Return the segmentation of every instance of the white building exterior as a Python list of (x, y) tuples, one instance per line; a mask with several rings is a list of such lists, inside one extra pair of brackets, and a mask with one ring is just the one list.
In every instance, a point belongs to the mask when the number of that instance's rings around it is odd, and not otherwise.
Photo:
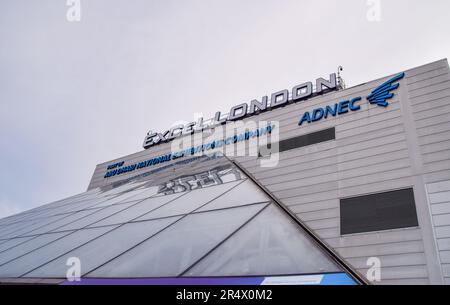
[[(444, 59), (405, 71), (405, 77), (398, 81), (400, 85), (386, 108), (367, 102), (366, 97), (377, 87), (397, 74), (391, 75), (343, 90), (334, 91), (245, 118), (244, 123), (265, 121), (277, 122), (273, 138), (281, 141), (335, 127), (335, 139), (288, 150), (271, 156), (279, 158), (276, 166), (262, 168), (259, 156), (229, 156), (244, 168), (318, 237), (364, 277), (368, 269), (367, 260), (372, 257), (380, 258), (381, 266), (381, 284), (450, 284), (450, 78), (448, 61)], [(407, 227), (349, 234), (343, 234), (341, 229), (341, 204), (342, 199), (406, 189), (413, 188), (418, 225)], [(131, 155), (97, 165), (88, 189), (104, 186), (141, 174), (176, 161), (170, 161), (106, 178), (107, 166), (124, 161), (123, 166), (141, 162), (160, 156), (173, 153), (172, 142), (157, 145)], [(362, 97), (359, 110), (299, 126), (299, 120), (305, 112), (355, 97)], [(259, 144), (250, 144), (254, 149), (265, 143), (263, 139)]]

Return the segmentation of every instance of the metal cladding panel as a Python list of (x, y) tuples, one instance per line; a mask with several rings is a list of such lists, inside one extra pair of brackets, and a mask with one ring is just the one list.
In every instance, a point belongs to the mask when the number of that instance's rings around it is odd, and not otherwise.
[[(321, 121), (298, 129), (295, 121), (301, 114), (294, 109), (312, 109), (320, 103), (331, 104), (339, 100), (366, 94), (392, 76), (328, 95), (320, 100), (310, 100), (294, 106), (282, 114), (274, 115), (274, 119), (281, 118), (287, 122), (280, 122), (281, 138), (301, 135), (332, 127), (336, 127), (336, 141), (322, 143), (282, 153), (278, 165), (273, 168), (261, 168), (256, 160), (249, 158), (237, 158), (250, 172), (319, 236), (364, 276), (368, 270), (367, 261), (371, 256), (380, 258), (382, 269), (382, 284), (407, 284), (446, 283), (449, 275), (448, 228), (449, 221), (447, 204), (450, 196), (445, 190), (438, 196), (426, 195), (425, 182), (441, 183), (450, 179), (450, 87), (449, 68), (446, 59), (407, 71), (395, 96), (387, 108), (375, 108), (370, 106), (357, 113)], [(388, 230), (369, 233), (341, 235), (339, 208), (340, 199), (400, 189), (413, 187), (419, 226), (414, 228)], [(432, 211), (442, 215), (431, 215), (429, 202), (439, 201)]]
[(443, 275), (446, 281), (450, 281), (450, 180), (437, 182), (427, 184), (427, 193), (428, 201), (431, 207), (432, 218), (434, 230), (436, 236)]

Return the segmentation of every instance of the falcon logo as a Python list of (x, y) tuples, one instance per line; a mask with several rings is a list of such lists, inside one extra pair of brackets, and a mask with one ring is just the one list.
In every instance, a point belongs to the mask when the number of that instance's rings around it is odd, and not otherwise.
[(398, 75), (387, 81), (372, 91), (370, 95), (368, 97), (367, 95), (367, 100), (372, 104), (377, 104), (377, 105), (382, 107), (386, 107), (389, 105), (387, 101), (387, 100), (392, 98), (395, 94), (389, 92), (396, 89), (400, 86), (399, 85), (398, 83), (394, 84), (393, 83), (402, 79), (405, 75), (405, 73), (402, 73)]

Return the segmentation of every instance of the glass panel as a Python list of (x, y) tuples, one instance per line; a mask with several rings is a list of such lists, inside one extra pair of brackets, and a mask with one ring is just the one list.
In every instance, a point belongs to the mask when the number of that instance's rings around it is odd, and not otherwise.
[(9, 226), (11, 226), (27, 219), (27, 217), (28, 217), (26, 213), (20, 213), (22, 214), (18, 214), (5, 218), (1, 219), (0, 228), (0, 232)]
[(24, 222), (15, 223), (7, 226), (6, 226), (0, 230), (0, 239), (8, 239), (13, 237), (14, 232), (24, 228), (28, 223), (28, 225), (34, 222), (26, 221)]
[(1, 237), (4, 238), (11, 238), (18, 237), (30, 231), (51, 223), (52, 223), (62, 218), (69, 216), (71, 214), (63, 214), (61, 215), (53, 216), (46, 218), (40, 219), (42, 218), (35, 219), (28, 222), (25, 222), (21, 224), (19, 228), (14, 228), (12, 231), (7, 234)]
[(28, 211), (26, 212), (35, 212), (50, 209), (68, 204), (70, 204), (78, 202), (90, 200), (90, 199), (98, 197), (99, 192), (100, 193), (98, 188), (89, 191), (72, 196), (67, 198), (50, 203), (41, 206)]
[(198, 211), (204, 211), (225, 208), (242, 205), (245, 205), (254, 203), (267, 202), (271, 201), (270, 197), (265, 194), (261, 189), (250, 180), (247, 180), (242, 183), (228, 192), (199, 209)]
[(127, 202), (129, 200), (140, 200), (148, 198), (157, 194), (158, 192), (158, 187), (154, 186), (153, 187), (149, 187), (143, 190), (144, 191), (140, 193), (131, 197), (127, 198)]
[(103, 199), (100, 198), (92, 198), (78, 202), (73, 202), (65, 203), (64, 205), (55, 207), (50, 209), (46, 209), (43, 213), (39, 213), (39, 215), (33, 215), (29, 218), (40, 217), (46, 217), (56, 215), (73, 212), (79, 211), (85, 209), (87, 209), (96, 205)]
[(154, 277), (177, 276), (187, 268), (242, 225), (246, 221), (263, 208), (263, 205), (254, 205), (244, 207), (193, 214), (187, 216), (160, 233), (96, 270), (86, 275), (92, 277)]
[(98, 202), (97, 200), (91, 200), (89, 201), (83, 201), (82, 204), (76, 203), (71, 203), (61, 206), (32, 213), (27, 213), (26, 217), (23, 218), (22, 221), (34, 221), (38, 219), (41, 223), (42, 226), (43, 224), (42, 222), (51, 217), (57, 217), (61, 218), (66, 216), (71, 213), (75, 213), (76, 212), (90, 207)]
[(316, 245), (299, 226), (274, 204), (271, 205), (191, 269), (183, 276), (232, 276), (300, 274), (332, 272), (341, 271), (331, 258)]
[[(112, 229), (111, 227), (100, 227), (102, 228), (86, 229), (80, 230), (65, 236), (49, 244), (21, 257), (1, 266), (0, 267), (0, 277), (18, 277), (30, 271), (75, 248)], [(60, 234), (64, 234), (62, 233), (55, 233), (55, 235)]]
[[(114, 187), (108, 190), (101, 193), (101, 196), (120, 195), (125, 194), (128, 192), (134, 191), (146, 183), (144, 182), (128, 182), (130, 183), (123, 184), (119, 186)], [(109, 186), (105, 187), (108, 188)]]
[(55, 211), (62, 208), (66, 208), (76, 204), (88, 201), (93, 198), (96, 198), (96, 194), (88, 196), (82, 196), (78, 195), (74, 196), (61, 200), (47, 204), (41, 206), (27, 211), (21, 214), (25, 214), (33, 217), (38, 215), (41, 216), (45, 215), (44, 216), (53, 211)]
[(131, 223), (123, 225), (112, 231), (49, 263), (37, 269), (30, 273), (25, 275), (25, 277), (65, 277), (67, 270), (66, 262), (69, 257), (78, 257), (81, 262), (81, 273), (84, 274), (119, 255), (134, 246), (143, 241), (180, 218), (181, 217), (174, 217), (157, 220)]
[(95, 223), (108, 217), (116, 213), (126, 209), (132, 205), (138, 202), (129, 202), (127, 203), (117, 204), (108, 206), (101, 209), (96, 212), (63, 227), (57, 229), (57, 231), (80, 229), (86, 227), (90, 225), (95, 225)]
[(242, 182), (243, 181), (237, 181), (214, 186), (206, 187), (201, 189), (197, 189), (189, 192), (185, 195), (174, 201), (164, 206), (137, 219), (138, 220), (143, 220), (178, 215), (189, 213), (199, 207), (214, 199), (222, 194), (226, 192), (233, 187)]
[[(27, 253), (31, 251), (49, 243), (69, 233), (67, 232), (63, 233), (45, 234), (44, 235), (38, 236), (28, 241), (1, 253), (0, 254), (0, 265), (1, 265), (11, 260)], [(0, 278), (2, 275), (0, 271)]]
[(4, 242), (0, 244), (0, 254), (1, 256), (1, 252), (5, 251), (26, 241), (34, 237), (26, 237), (24, 238), (16, 238), (4, 241)]
[(96, 205), (102, 200), (99, 198), (94, 198), (89, 200), (74, 204), (69, 204), (62, 209), (55, 210), (51, 215), (53, 215), (62, 213), (66, 213), (78, 211), (85, 209), (91, 208), (92, 207), (96, 207)]
[[(119, 185), (126, 180), (49, 204), (0, 220), (0, 277), (65, 277), (67, 258), (73, 256), (81, 258), (82, 274), (91, 277), (133, 277), (220, 276), (267, 275), (334, 272), (341, 271), (335, 263), (294, 221), (275, 205), (270, 203), (271, 199), (250, 180), (242, 180), (243, 174), (223, 157), (208, 158), (179, 163), (173, 163), (173, 167), (163, 168), (138, 179), (142, 180)], [(36, 235), (50, 230), (52, 233)]]
[(153, 210), (172, 200), (174, 200), (184, 194), (179, 192), (179, 194), (175, 194), (147, 199), (132, 206), (122, 211), (92, 225), (93, 226), (100, 226), (124, 223), (133, 220), (138, 217), (147, 213), (148, 212)]
[(52, 223), (28, 232), (22, 235), (36, 235), (49, 232), (53, 230), (55, 230), (63, 226), (80, 219), (94, 213), (98, 211), (98, 209), (91, 209), (89, 210), (85, 210), (74, 213), (67, 216), (62, 219), (56, 221)]
[(6, 230), (12, 227), (20, 224), (27, 220), (29, 216), (25, 215), (25, 214), (23, 215), (19, 214), (20, 216), (12, 218), (9, 220), (0, 225), (0, 235)]
[(107, 196), (102, 199), (106, 201), (103, 201), (99, 204), (95, 205), (95, 207), (103, 207), (108, 206), (114, 204), (127, 202), (133, 200), (132, 197), (137, 195), (143, 192), (143, 189), (138, 189), (138, 190), (126, 192), (127, 193), (116, 194), (112, 196)]

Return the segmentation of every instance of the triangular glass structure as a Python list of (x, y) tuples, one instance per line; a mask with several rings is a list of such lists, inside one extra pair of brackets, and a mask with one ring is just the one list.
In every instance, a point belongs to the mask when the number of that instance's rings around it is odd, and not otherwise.
[(212, 284), (253, 284), (280, 282), (355, 284), (355, 279), (347, 273), (342, 263), (306, 231), (263, 190), (226, 158), (218, 155), (191, 158), (182, 162), (176, 162), (146, 173), (49, 204), (0, 220), (0, 279), (59, 279), (64, 283), (68, 270), (67, 261), (76, 257), (81, 263), (81, 283), (109, 283), (113, 281), (144, 281), (149, 284), (178, 284), (189, 283)]

